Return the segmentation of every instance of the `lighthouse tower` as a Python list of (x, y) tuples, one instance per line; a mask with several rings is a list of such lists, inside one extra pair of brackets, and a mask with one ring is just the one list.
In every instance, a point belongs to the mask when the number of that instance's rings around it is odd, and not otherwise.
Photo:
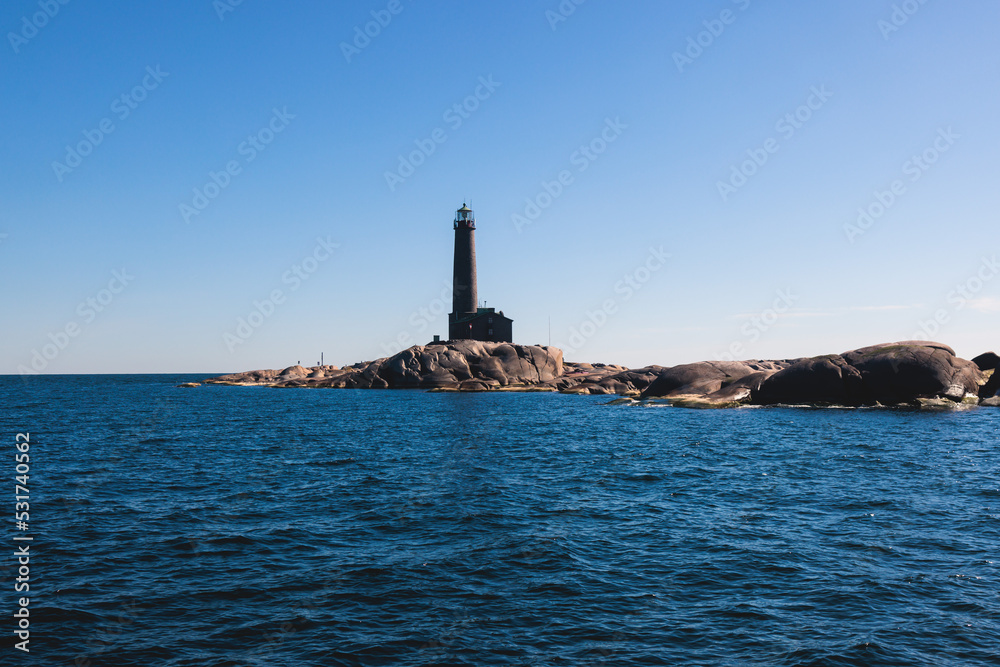
[(476, 224), (473, 210), (463, 203), (462, 207), (457, 210), (454, 225), (455, 236), (453, 278), (453, 310), (449, 317), (449, 340), (468, 339), (484, 341), (512, 342), (512, 320), (504, 316), (502, 311), (498, 312), (493, 308), (479, 308), (478, 303), (475, 237)]
[(453, 315), (468, 315), (477, 313), (478, 307), (476, 260), (475, 245), (475, 234), (476, 226), (474, 214), (471, 208), (464, 204), (457, 212), (454, 222), (455, 240), (454, 253), (453, 288)]

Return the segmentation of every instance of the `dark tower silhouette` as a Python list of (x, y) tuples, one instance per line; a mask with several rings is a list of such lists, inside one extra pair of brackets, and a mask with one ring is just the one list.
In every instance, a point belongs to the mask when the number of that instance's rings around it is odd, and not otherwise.
[(504, 316), (502, 311), (498, 313), (494, 308), (478, 308), (477, 277), (475, 242), (475, 219), (473, 211), (463, 203), (454, 220), (455, 244), (453, 276), (453, 310), (449, 317), (449, 340), (467, 339), (487, 341), (512, 342), (512, 320)]
[(466, 315), (476, 313), (478, 308), (476, 259), (475, 246), (475, 220), (473, 211), (465, 204), (457, 211), (454, 223), (455, 237), (453, 283), (453, 315)]

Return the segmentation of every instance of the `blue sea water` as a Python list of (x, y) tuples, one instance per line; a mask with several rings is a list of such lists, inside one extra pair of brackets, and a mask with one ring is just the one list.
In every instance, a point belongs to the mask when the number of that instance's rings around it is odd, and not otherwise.
[(0, 468), (9, 481), (15, 476), (15, 434), (31, 432), (30, 531), (14, 530), (12, 488), (0, 502), (8, 505), (7, 552), (15, 535), (32, 535), (30, 655), (14, 650), (14, 559), (1, 560), (8, 642), (0, 651), (0, 665), (157, 665), (1000, 665), (1000, 409), (944, 414), (903, 411), (770, 408), (711, 411), (607, 405), (608, 398), (546, 394), (437, 394), (412, 391), (306, 390), (174, 385), (200, 376), (0, 377)]

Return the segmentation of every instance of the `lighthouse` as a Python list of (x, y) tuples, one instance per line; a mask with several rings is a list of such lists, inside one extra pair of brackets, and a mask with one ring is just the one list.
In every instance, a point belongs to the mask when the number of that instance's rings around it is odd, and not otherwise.
[(512, 342), (512, 320), (493, 308), (481, 308), (478, 304), (477, 275), (475, 237), (476, 223), (473, 210), (464, 203), (457, 211), (453, 226), (455, 234), (453, 276), (453, 309), (449, 317), (449, 339), (454, 340), (465, 339), (501, 342)]
[(475, 233), (476, 227), (474, 213), (464, 202), (462, 207), (457, 211), (454, 223), (455, 240), (454, 249), (453, 292), (453, 315), (467, 315), (477, 313), (478, 307), (477, 280), (475, 245)]

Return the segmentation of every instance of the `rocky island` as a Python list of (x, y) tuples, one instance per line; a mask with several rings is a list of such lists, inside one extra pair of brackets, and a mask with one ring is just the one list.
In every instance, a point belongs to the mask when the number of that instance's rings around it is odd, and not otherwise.
[(912, 341), (875, 345), (847, 352), (799, 359), (730, 361), (705, 361), (669, 367), (655, 365), (634, 369), (608, 364), (568, 362), (557, 347), (513, 344), (512, 320), (501, 311), (479, 305), (475, 245), (476, 222), (473, 210), (464, 203), (455, 213), (452, 311), (449, 317), (449, 340), (416, 345), (391, 356), (340, 368), (324, 365), (307, 368), (297, 365), (280, 370), (259, 370), (210, 378), (205, 383), (221, 385), (260, 385), (279, 388), (417, 389), (456, 392), (529, 391), (618, 395), (621, 402), (659, 402), (688, 408), (721, 408), (754, 405), (876, 406), (910, 406), (931, 409), (967, 408), (980, 405), (1000, 406), (1000, 357), (990, 351), (970, 361), (957, 357), (953, 349), (937, 342)]
[(1000, 357), (990, 351), (970, 361), (957, 357), (953, 349), (938, 342), (908, 341), (875, 345), (841, 353), (801, 359), (698, 362), (669, 367), (655, 365), (634, 369), (615, 365), (566, 362), (560, 348), (473, 340), (453, 340), (414, 346), (391, 356), (340, 368), (333, 366), (293, 366), (280, 370), (258, 370), (209, 378), (205, 384), (297, 388), (417, 389), (436, 391), (476, 392), (491, 391), (546, 391), (576, 394), (618, 395), (624, 402), (661, 402), (688, 408), (723, 408), (747, 405), (876, 406), (909, 406), (930, 409), (958, 409), (979, 406), (1000, 407)]

